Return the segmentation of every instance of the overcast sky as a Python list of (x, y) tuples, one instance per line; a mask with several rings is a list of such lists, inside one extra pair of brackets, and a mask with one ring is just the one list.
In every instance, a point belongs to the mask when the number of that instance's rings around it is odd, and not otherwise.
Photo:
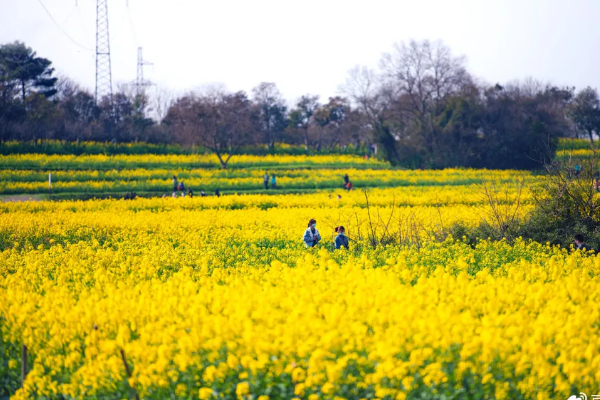
[[(304, 93), (317, 94), (324, 100), (338, 92), (338, 88), (345, 80), (349, 69), (358, 64), (376, 67), (382, 53), (390, 51), (393, 43), (417, 39), (443, 40), (455, 54), (467, 56), (467, 69), (478, 78), (490, 83), (504, 82), (531, 77), (561, 85), (600, 88), (600, 0), (509, 0), (371, 1), (289, 0), (267, 1), (256, 0), (218, 1), (188, 0), (108, 0), (110, 19), (113, 83), (123, 83), (136, 79), (137, 46), (142, 46), (145, 59), (155, 64), (144, 71), (147, 79), (181, 93), (214, 82), (224, 83), (228, 89), (249, 91), (261, 81), (275, 82), (287, 100), (293, 101)], [(0, 43), (23, 41), (40, 55), (50, 59), (58, 72), (93, 90), (95, 71), (95, 0), (0, 0)], [(40, 3), (44, 4), (61, 28), (54, 24)]]

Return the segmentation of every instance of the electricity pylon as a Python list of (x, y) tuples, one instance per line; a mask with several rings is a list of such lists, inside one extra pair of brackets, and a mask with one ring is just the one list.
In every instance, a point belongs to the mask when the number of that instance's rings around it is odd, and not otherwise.
[(144, 94), (145, 90), (144, 88), (152, 85), (152, 83), (144, 80), (144, 66), (149, 66), (154, 64), (148, 62), (143, 59), (142, 52), (142, 47), (138, 47), (138, 52), (137, 73), (137, 77), (135, 85), (136, 87), (136, 96), (140, 96)]
[(108, 10), (107, 0), (97, 0), (96, 39), (96, 71), (95, 94), (95, 101), (97, 105), (103, 98), (107, 97), (110, 104), (112, 105), (113, 101), (110, 44)]

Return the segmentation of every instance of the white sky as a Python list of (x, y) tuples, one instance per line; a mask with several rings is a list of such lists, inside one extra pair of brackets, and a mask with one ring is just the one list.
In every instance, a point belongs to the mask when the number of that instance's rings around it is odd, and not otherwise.
[[(136, 75), (137, 47), (142, 45), (145, 59), (156, 64), (145, 69), (145, 78), (177, 92), (184, 92), (208, 83), (223, 82), (229, 90), (244, 90), (248, 92), (261, 81), (275, 82), (287, 100), (293, 101), (304, 93), (319, 94), (322, 100), (337, 93), (339, 85), (345, 82), (348, 70), (357, 64), (376, 67), (383, 52), (390, 51), (393, 43), (415, 39), (443, 40), (457, 55), (466, 54), (468, 70), (477, 77), (492, 84), (531, 77), (561, 85), (600, 88), (600, 0), (444, 0), (344, 1), (182, 0), (118, 0), (109, 0), (113, 85), (134, 80)], [(0, 0), (0, 43), (23, 41), (40, 55), (53, 61), (56, 70), (93, 91), (96, 0)], [(40, 4), (44, 4), (66, 33), (89, 50), (84, 50), (69, 40), (53, 22)]]

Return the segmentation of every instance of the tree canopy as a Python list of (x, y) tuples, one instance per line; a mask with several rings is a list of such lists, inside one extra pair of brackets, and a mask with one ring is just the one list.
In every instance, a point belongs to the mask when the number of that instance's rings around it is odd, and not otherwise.
[(266, 152), (273, 152), (277, 143), (303, 145), (306, 151), (316, 152), (353, 145), (371, 150), (395, 165), (416, 168), (471, 167), (537, 169), (551, 157), (560, 136), (585, 136), (592, 142), (600, 130), (600, 101), (596, 89), (588, 87), (577, 92), (574, 88), (559, 87), (530, 79), (501, 85), (480, 82), (468, 72), (465, 58), (455, 54), (441, 41), (413, 41), (395, 44), (389, 52), (383, 54), (376, 70), (358, 66), (349, 71), (338, 95), (325, 100), (309, 92), (290, 105), (273, 82), (260, 82), (249, 95), (244, 92), (230, 92), (220, 85), (176, 97), (159, 90), (155, 96), (137, 95), (125, 86), (118, 88), (111, 103), (106, 99), (97, 104), (90, 92), (66, 78), (56, 79), (51, 61), (40, 57), (23, 43), (15, 42), (0, 46), (0, 140), (59, 139), (73, 141), (88, 140), (122, 142), (141, 141), (199, 146), (213, 152), (225, 168), (229, 159), (247, 145), (264, 146)]

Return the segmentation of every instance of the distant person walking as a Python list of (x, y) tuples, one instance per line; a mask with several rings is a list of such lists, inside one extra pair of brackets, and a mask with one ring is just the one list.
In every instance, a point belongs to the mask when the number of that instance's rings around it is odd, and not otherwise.
[(271, 181), (271, 185), (272, 189), (276, 189), (276, 177), (273, 173)]
[(349, 239), (345, 234), (345, 228), (342, 226), (340, 226), (335, 228), (335, 233), (336, 231), (337, 235), (334, 242), (335, 246), (335, 249), (339, 249), (343, 247), (346, 249), (349, 249)]
[(185, 186), (183, 181), (179, 183), (179, 190), (181, 191), (182, 195), (182, 197), (185, 197)]
[(188, 188), (188, 195), (191, 199), (192, 198), (194, 194), (192, 189), (190, 188)]
[(349, 177), (347, 173), (346, 173), (343, 178), (344, 180), (344, 186), (346, 186), (349, 182)]
[(178, 189), (178, 183), (177, 178), (174, 174), (173, 179), (173, 197), (175, 197)]
[(268, 191), (269, 177), (269, 176), (266, 172), (263, 178), (263, 183), (266, 191), (267, 189)]
[(587, 251), (591, 250), (589, 246), (588, 245), (584, 243), (584, 236), (581, 234), (577, 234), (574, 236), (574, 240), (576, 245), (576, 249), (587, 252)]
[(220, 191), (217, 187), (217, 189), (215, 189), (215, 196), (220, 197)]
[(303, 238), (304, 243), (308, 247), (313, 247), (317, 245), (321, 239), (319, 232), (316, 228), (316, 219), (311, 219), (308, 224), (308, 227), (305, 232)]

